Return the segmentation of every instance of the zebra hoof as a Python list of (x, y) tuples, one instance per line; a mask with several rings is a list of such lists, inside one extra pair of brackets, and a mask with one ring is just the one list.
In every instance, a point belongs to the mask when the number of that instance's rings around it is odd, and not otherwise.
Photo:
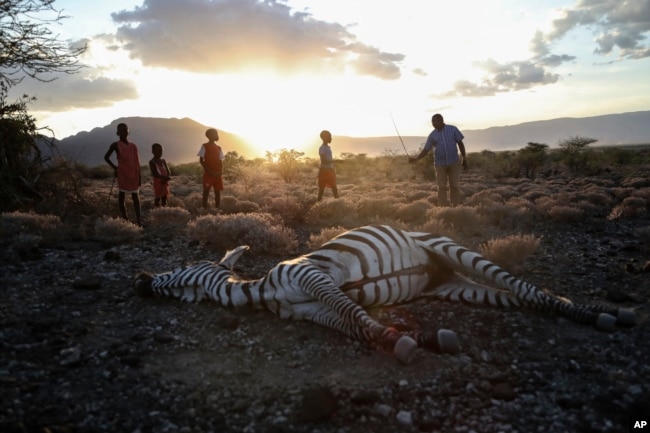
[(403, 336), (397, 340), (394, 347), (393, 352), (397, 359), (403, 364), (408, 365), (412, 363), (416, 355), (417, 343), (413, 338), (407, 336)]
[(635, 318), (636, 314), (633, 310), (625, 309), (619, 309), (617, 316), (617, 325), (622, 326), (630, 327), (635, 326)]
[(617, 321), (616, 317), (606, 313), (601, 313), (598, 317), (596, 324), (596, 328), (603, 331), (611, 332), (616, 330), (616, 321)]
[(459, 342), (456, 333), (450, 330), (446, 329), (440, 329), (437, 334), (438, 340), (438, 345), (441, 353), (457, 354), (461, 351)]
[(149, 297), (153, 296), (153, 291), (151, 283), (152, 283), (153, 279), (149, 274), (142, 272), (134, 277), (133, 285), (134, 291), (138, 297)]

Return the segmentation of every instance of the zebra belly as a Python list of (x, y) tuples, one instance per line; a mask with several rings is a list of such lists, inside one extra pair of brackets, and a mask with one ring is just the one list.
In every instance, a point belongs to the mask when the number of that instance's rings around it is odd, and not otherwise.
[(373, 278), (368, 278), (353, 282), (349, 282), (341, 286), (341, 290), (356, 303), (364, 307), (371, 306), (396, 304), (412, 300), (420, 296), (426, 289), (429, 285), (430, 281), (429, 274), (425, 272), (414, 273), (404, 272)]

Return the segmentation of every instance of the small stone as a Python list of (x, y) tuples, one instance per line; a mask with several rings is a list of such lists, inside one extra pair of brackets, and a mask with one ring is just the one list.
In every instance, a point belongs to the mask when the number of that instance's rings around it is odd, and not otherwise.
[(401, 424), (407, 426), (412, 426), (413, 424), (413, 419), (412, 412), (410, 411), (401, 410), (397, 413), (396, 418), (396, 420)]
[(380, 404), (376, 406), (375, 411), (380, 415), (384, 416), (388, 416), (393, 412), (393, 408), (391, 406), (384, 404)]
[(62, 358), (60, 364), (64, 366), (70, 366), (75, 365), (79, 363), (81, 359), (81, 349), (78, 347), (72, 347), (61, 350), (59, 354)]

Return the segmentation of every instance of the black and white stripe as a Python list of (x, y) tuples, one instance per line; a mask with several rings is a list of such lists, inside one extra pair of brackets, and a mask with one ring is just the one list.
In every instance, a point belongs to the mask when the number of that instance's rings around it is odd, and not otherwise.
[[(312, 321), (350, 336), (390, 349), (405, 335), (421, 346), (429, 346), (442, 351), (455, 352), (458, 345), (445, 343), (441, 336), (453, 335), (449, 330), (432, 332), (400, 332), (377, 322), (369, 316), (364, 307), (396, 304), (422, 297), (433, 297), (442, 300), (483, 304), (499, 307), (523, 307), (556, 312), (576, 321), (609, 330), (618, 325), (629, 326), (635, 324), (633, 311), (608, 307), (576, 304), (517, 278), (479, 254), (468, 250), (449, 239), (428, 233), (403, 231), (389, 226), (378, 225), (363, 227), (349, 231), (331, 240), (309, 254), (279, 263), (261, 279), (245, 281), (238, 278), (232, 271), (235, 262), (248, 247), (242, 246), (228, 252), (219, 263), (207, 262), (157, 275), (141, 274), (135, 280), (136, 291), (140, 294), (154, 293), (190, 301), (200, 301), (207, 298), (229, 307), (247, 305), (267, 309), (283, 318)], [(460, 273), (484, 279), (496, 287), (490, 287), (476, 282)]]

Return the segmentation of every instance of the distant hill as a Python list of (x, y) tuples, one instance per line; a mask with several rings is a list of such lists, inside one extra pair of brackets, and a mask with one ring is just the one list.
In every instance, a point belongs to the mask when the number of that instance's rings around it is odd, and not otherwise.
[[(553, 148), (561, 141), (578, 135), (599, 140), (594, 145), (617, 145), (650, 143), (650, 111), (643, 111), (581, 118), (562, 118), (475, 130), (462, 130), (468, 152), (478, 152), (486, 149), (498, 151), (524, 148), (529, 142), (543, 143)], [(164, 145), (164, 157), (175, 165), (196, 161), (200, 144), (205, 141), (205, 131), (209, 126), (203, 125), (191, 119), (130, 117), (117, 119), (108, 125), (62, 139), (57, 144), (62, 154), (68, 158), (92, 166), (104, 164), (103, 156), (111, 143), (117, 140), (116, 127), (119, 122), (128, 123), (130, 130), (130, 139), (138, 145), (143, 163), (151, 158), (150, 147), (156, 141)], [(380, 137), (352, 137), (335, 135), (332, 145), (335, 155), (346, 153), (379, 156), (389, 151), (398, 154), (405, 153), (398, 136)], [(227, 151), (232, 150), (247, 158), (264, 157), (264, 152), (257, 149), (235, 134), (219, 129), (220, 137), (227, 146)], [(426, 136), (402, 136), (404, 145), (410, 155), (414, 155), (426, 140)]]
[[(137, 144), (140, 153), (141, 163), (145, 164), (152, 157), (151, 150), (151, 145), (157, 141), (164, 146), (164, 158), (176, 165), (184, 163), (198, 161), (197, 153), (202, 143), (206, 142), (205, 132), (210, 126), (203, 125), (191, 119), (132, 117), (116, 119), (107, 126), (95, 128), (88, 132), (81, 132), (57, 142), (59, 150), (66, 158), (92, 166), (106, 164), (103, 158), (111, 143), (117, 141), (116, 129), (119, 123), (127, 123), (130, 131), (129, 140)], [(219, 130), (220, 139), (234, 149), (241, 155), (247, 157), (253, 157), (256, 152), (241, 138), (234, 134), (225, 131)]]
[[(493, 127), (479, 130), (462, 130), (468, 152), (479, 152), (486, 149), (496, 151), (519, 149), (526, 147), (527, 143), (532, 142), (547, 144), (552, 148), (557, 147), (558, 143), (571, 137), (580, 136), (599, 140), (592, 146), (636, 144), (650, 144), (650, 111), (618, 114), (614, 114), (582, 118), (561, 118), (549, 120), (529, 122), (510, 126)], [(403, 154), (404, 150), (398, 137), (371, 137), (363, 138), (335, 136), (332, 145), (335, 153), (365, 153), (371, 156), (380, 155), (387, 149)], [(417, 152), (426, 140), (426, 136), (402, 136), (404, 144), (410, 154)]]
[(650, 111), (643, 111), (619, 114), (613, 114), (582, 118), (563, 118), (541, 121), (528, 122), (511, 126), (493, 127), (481, 130), (473, 130), (463, 131), (467, 143), (473, 151), (488, 149), (496, 150), (519, 149), (525, 147), (529, 141), (546, 144), (555, 148), (559, 142), (575, 136), (587, 137), (599, 140), (593, 146), (632, 144), (645, 144), (650, 143)]

